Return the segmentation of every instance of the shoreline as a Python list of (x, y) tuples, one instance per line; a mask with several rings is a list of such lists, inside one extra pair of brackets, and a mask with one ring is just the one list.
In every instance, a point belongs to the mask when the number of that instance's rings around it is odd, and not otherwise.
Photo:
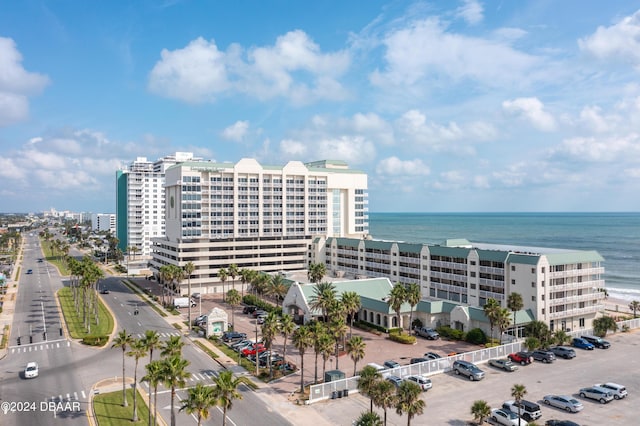
[[(617, 297), (613, 297), (609, 296), (603, 300), (603, 303), (605, 308), (605, 312), (611, 314), (615, 314), (633, 317), (633, 311), (629, 307), (630, 301)], [(640, 309), (635, 313), (640, 315)]]

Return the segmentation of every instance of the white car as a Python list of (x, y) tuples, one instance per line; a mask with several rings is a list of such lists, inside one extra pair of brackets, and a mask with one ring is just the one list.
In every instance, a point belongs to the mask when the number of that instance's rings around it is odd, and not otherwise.
[(492, 409), (490, 418), (493, 422), (501, 425), (510, 426), (526, 426), (529, 424), (524, 420), (519, 418), (517, 414), (503, 409)]
[(579, 391), (579, 395), (583, 398), (588, 398), (596, 400), (603, 404), (611, 401), (615, 398), (612, 393), (606, 389), (594, 386), (593, 387), (581, 388)]
[(602, 388), (607, 390), (612, 393), (615, 399), (621, 399), (625, 398), (628, 394), (625, 386), (615, 383), (609, 382), (601, 384), (596, 384), (593, 386)]
[(579, 412), (584, 408), (582, 404), (577, 400), (569, 396), (563, 395), (547, 395), (543, 397), (543, 402), (548, 405), (554, 406), (554, 407), (566, 410), (568, 412)]
[(411, 381), (417, 384), (424, 391), (426, 391), (432, 388), (432, 383), (431, 379), (423, 377), (423, 376), (416, 375), (412, 375), (407, 377), (406, 376), (406, 380)]
[(24, 373), (25, 378), (34, 378), (38, 376), (39, 372), (39, 368), (37, 363), (35, 362), (29, 362), (26, 367)]

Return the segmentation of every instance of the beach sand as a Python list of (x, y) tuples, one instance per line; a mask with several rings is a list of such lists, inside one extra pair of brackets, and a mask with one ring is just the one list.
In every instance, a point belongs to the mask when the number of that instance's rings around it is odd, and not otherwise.
[[(603, 302), (605, 306), (605, 310), (607, 314), (612, 316), (618, 320), (617, 316), (620, 320), (633, 317), (633, 311), (629, 307), (630, 301), (620, 298), (607, 297)], [(640, 315), (640, 309), (636, 314)]]

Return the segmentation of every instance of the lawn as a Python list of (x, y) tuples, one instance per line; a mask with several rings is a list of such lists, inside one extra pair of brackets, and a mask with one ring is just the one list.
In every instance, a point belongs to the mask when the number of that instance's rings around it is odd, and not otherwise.
[(57, 253), (52, 256), (51, 247), (51, 243), (41, 239), (42, 250), (45, 256), (46, 260), (54, 265), (58, 268), (60, 275), (64, 276), (68, 276), (70, 273), (66, 262), (61, 254)]
[(104, 394), (96, 395), (93, 399), (93, 405), (98, 426), (149, 425), (148, 408), (139, 392), (137, 396), (137, 407), (138, 422), (131, 422), (133, 415), (133, 389), (128, 388), (126, 391), (128, 406), (123, 408), (122, 403), (122, 390)]
[[(89, 335), (84, 328), (82, 318), (82, 308), (78, 316), (75, 307), (71, 288), (65, 287), (58, 291), (58, 296), (68, 328), (71, 337), (78, 339)], [(99, 325), (96, 324), (92, 314), (91, 317), (91, 331), (90, 335), (97, 336), (107, 336), (112, 333), (114, 326), (114, 319), (98, 297), (98, 309)]]

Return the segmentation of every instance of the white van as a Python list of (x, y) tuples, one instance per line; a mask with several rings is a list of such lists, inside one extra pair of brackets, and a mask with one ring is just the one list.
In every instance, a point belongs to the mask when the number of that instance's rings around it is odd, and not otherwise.
[(370, 366), (374, 368), (379, 372), (381, 373), (384, 378), (390, 374), (387, 370), (389, 370), (387, 368), (381, 365), (374, 363), (368, 363), (367, 366)]

